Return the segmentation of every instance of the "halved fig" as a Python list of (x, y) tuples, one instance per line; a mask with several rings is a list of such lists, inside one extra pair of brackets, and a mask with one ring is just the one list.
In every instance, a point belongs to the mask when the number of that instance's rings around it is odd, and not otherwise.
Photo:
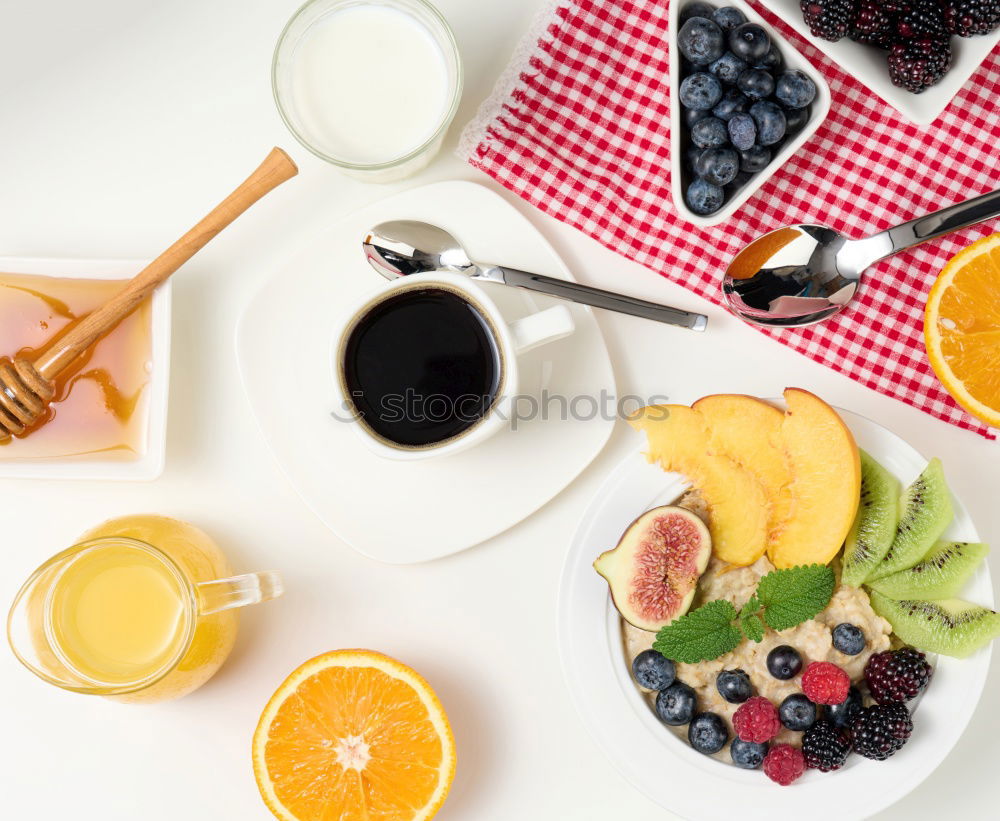
[(592, 566), (608, 582), (614, 604), (624, 619), (637, 628), (655, 632), (686, 613), (694, 597), (698, 580), (707, 566), (711, 553), (711, 539), (707, 527), (697, 515), (681, 507), (661, 506), (648, 511), (634, 521), (623, 534), (616, 547), (601, 554)]

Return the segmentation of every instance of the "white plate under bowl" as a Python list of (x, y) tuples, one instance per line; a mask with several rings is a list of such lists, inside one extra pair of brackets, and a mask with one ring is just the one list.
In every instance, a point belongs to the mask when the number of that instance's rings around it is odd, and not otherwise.
[(786, 68), (801, 70), (814, 81), (818, 93), (811, 106), (811, 118), (794, 139), (785, 144), (764, 170), (757, 173), (715, 213), (706, 216), (696, 215), (685, 203), (684, 192), (693, 177), (686, 169), (684, 142), (680, 137), (685, 131), (679, 97), (679, 88), (681, 80), (680, 51), (676, 46), (680, 12), (689, 2), (672, 2), (669, 15), (669, 68), (671, 88), (671, 179), (672, 197), (677, 210), (685, 220), (700, 226), (714, 226), (727, 220), (810, 138), (827, 116), (831, 103), (829, 87), (823, 77), (792, 45), (749, 5), (741, 0), (717, 0), (711, 3), (714, 7), (734, 6), (744, 13), (748, 21), (762, 25), (780, 50)]
[[(0, 478), (33, 478), (48, 479), (149, 481), (161, 476), (165, 461), (170, 359), (171, 325), (171, 284), (169, 280), (155, 291), (152, 298), (151, 327), (152, 348), (151, 357), (152, 369), (149, 383), (138, 406), (146, 415), (146, 441), (144, 451), (131, 460), (110, 460), (100, 454), (84, 455), (62, 458), (26, 459), (0, 459)], [(126, 260), (33, 258), (1, 257), (0, 268), (2, 272), (75, 279), (120, 280), (130, 279), (145, 267), (148, 261)], [(9, 355), (13, 352), (2, 351), (0, 355)]]
[[(274, 456), (302, 498), (329, 528), (362, 554), (387, 563), (412, 563), (449, 555), (486, 540), (522, 521), (566, 487), (598, 454), (610, 436), (615, 420), (608, 418), (562, 420), (553, 403), (548, 417), (525, 420), (465, 452), (414, 462), (393, 461), (373, 454), (349, 424), (330, 418), (336, 402), (328, 354), (343, 307), (386, 283), (366, 262), (360, 241), (375, 224), (392, 219), (416, 219), (441, 225), (457, 237), (473, 258), (573, 280), (569, 270), (529, 221), (497, 194), (471, 182), (451, 181), (411, 189), (350, 214), (302, 250), (253, 297), (238, 324), (237, 349), (243, 383), (255, 415)], [(575, 333), (519, 357), (521, 394), (534, 396), (595, 397), (615, 394), (614, 376), (605, 344), (590, 308), (505, 286), (483, 283), (506, 318), (513, 319), (556, 304), (566, 306), (574, 316)], [(590, 402), (579, 403), (582, 418)]]
[[(615, 545), (626, 526), (646, 509), (675, 500), (686, 485), (678, 474), (666, 473), (644, 459), (645, 438), (636, 433), (636, 449), (610, 475), (581, 522), (568, 553), (561, 578), (558, 608), (558, 644), (569, 693), (587, 728), (611, 760), (612, 765), (649, 798), (681, 816), (700, 821), (746, 821), (803, 818), (836, 821), (869, 817), (895, 802), (919, 785), (947, 756), (971, 719), (985, 684), (991, 653), (988, 647), (963, 660), (939, 656), (933, 680), (919, 704), (913, 737), (895, 757), (881, 763), (853, 756), (843, 770), (829, 774), (810, 770), (790, 787), (777, 786), (760, 771), (746, 771), (698, 753), (659, 722), (630, 677), (618, 614), (611, 603), (606, 582), (591, 568), (597, 554)], [(906, 442), (880, 425), (850, 412), (840, 411), (860, 446), (906, 484), (919, 474), (928, 461)], [(993, 596), (988, 566), (984, 561), (961, 595), (992, 608)], [(955, 519), (944, 535), (950, 539), (979, 540), (966, 508), (953, 496)]]
[(924, 125), (934, 122), (1000, 41), (1000, 28), (987, 35), (965, 38), (952, 36), (953, 65), (943, 79), (920, 94), (914, 94), (893, 85), (889, 77), (885, 52), (872, 46), (863, 45), (846, 38), (834, 43), (812, 35), (802, 15), (799, 0), (760, 0), (761, 4), (779, 17), (849, 74), (858, 80), (913, 123)]

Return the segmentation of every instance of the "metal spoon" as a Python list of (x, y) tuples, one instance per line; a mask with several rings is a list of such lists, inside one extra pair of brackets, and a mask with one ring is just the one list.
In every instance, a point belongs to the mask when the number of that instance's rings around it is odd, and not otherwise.
[(843, 310), (857, 293), (864, 271), (877, 262), (899, 252), (1000, 215), (1000, 194), (998, 190), (910, 221), (863, 239), (851, 240), (831, 229), (817, 225), (794, 225), (778, 229), (755, 239), (733, 258), (722, 280), (723, 296), (732, 312), (749, 323), (768, 326), (800, 327), (825, 320)]
[(372, 267), (388, 280), (411, 274), (434, 271), (448, 271), (467, 275), (474, 279), (502, 283), (589, 305), (703, 332), (708, 324), (706, 316), (571, 282), (507, 267), (473, 262), (455, 237), (439, 227), (423, 222), (403, 220), (380, 223), (369, 231), (363, 242), (364, 253)]

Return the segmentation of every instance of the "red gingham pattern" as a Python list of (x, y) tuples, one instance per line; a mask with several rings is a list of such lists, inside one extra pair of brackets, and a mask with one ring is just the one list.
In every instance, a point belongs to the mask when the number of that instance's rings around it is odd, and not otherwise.
[[(668, 49), (668, 5), (666, 0), (563, 0), (522, 71), (516, 87), (469, 156), (469, 161), (531, 204), (715, 303), (720, 303), (718, 276), (735, 252), (752, 238), (789, 222), (823, 223), (856, 238), (990, 190), (1000, 185), (1000, 53), (994, 50), (934, 125), (914, 126), (764, 9), (761, 13), (827, 77), (832, 93), (831, 113), (815, 134), (726, 224), (702, 230), (684, 221), (673, 206), (670, 189)], [(922, 340), (923, 305), (935, 275), (954, 253), (997, 227), (988, 223), (884, 261), (866, 276), (866, 287), (845, 313), (812, 328), (763, 331), (785, 344), (875, 390), (897, 398), (951, 424), (994, 438), (986, 427), (964, 412), (941, 387), (928, 363)]]

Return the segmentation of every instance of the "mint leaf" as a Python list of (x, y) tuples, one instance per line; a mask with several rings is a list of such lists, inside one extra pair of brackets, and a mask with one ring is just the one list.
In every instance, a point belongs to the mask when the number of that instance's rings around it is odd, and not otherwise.
[(761, 606), (758, 596), (755, 594), (746, 602), (740, 612), (739, 616), (741, 620), (757, 613)]
[(814, 617), (828, 605), (835, 587), (835, 577), (832, 569), (826, 565), (814, 564), (773, 571), (765, 575), (759, 582), (756, 595), (764, 609), (763, 614), (764, 621), (773, 629), (778, 631), (788, 629)]
[(740, 615), (740, 627), (745, 636), (750, 640), (758, 643), (763, 640), (765, 633), (765, 629), (760, 617), (752, 613), (750, 615)]
[(653, 648), (669, 659), (684, 663), (712, 660), (736, 648), (742, 639), (741, 631), (732, 624), (737, 617), (735, 607), (728, 600), (716, 600), (709, 602), (659, 630)]

